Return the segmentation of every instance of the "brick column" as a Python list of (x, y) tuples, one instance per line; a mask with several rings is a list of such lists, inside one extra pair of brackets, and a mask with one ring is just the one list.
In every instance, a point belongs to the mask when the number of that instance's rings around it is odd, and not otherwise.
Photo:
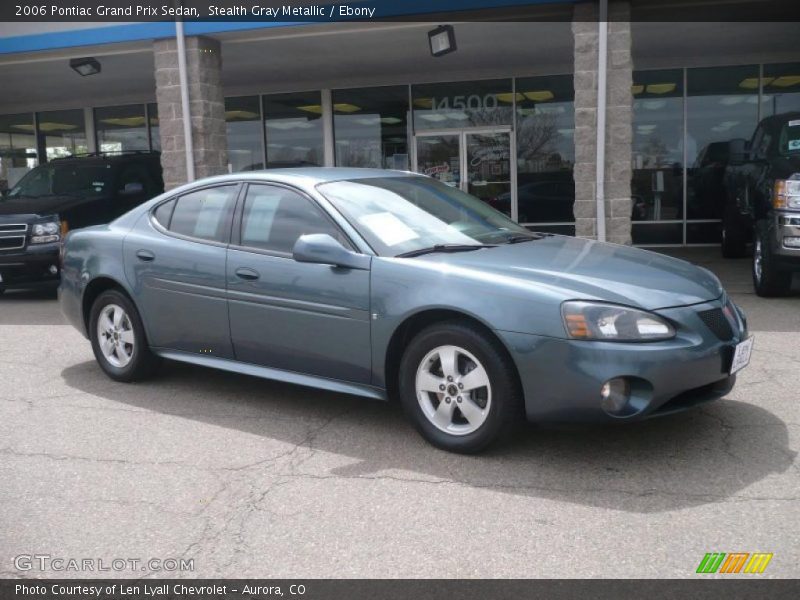
[(632, 205), (631, 196), (632, 162), (632, 70), (630, 2), (611, 0), (609, 5), (606, 133), (605, 188), (607, 241), (626, 245), (631, 243), (631, 221)]
[[(631, 206), (632, 98), (631, 94), (632, 76), (631, 42), (629, 16), (629, 2), (612, 0), (609, 4), (606, 113), (605, 190), (606, 225), (607, 241), (630, 244)], [(595, 239), (597, 235), (596, 184), (598, 57), (598, 6), (595, 1), (575, 5), (572, 27), (574, 42), (575, 130), (575, 169), (576, 198), (574, 210), (576, 221), (576, 236)]]
[[(204, 37), (187, 37), (185, 41), (195, 172), (196, 179), (227, 172), (227, 143), (223, 93), (221, 81), (221, 53), (219, 41)], [(163, 170), (165, 189), (170, 189), (186, 182), (186, 158), (176, 39), (154, 41), (155, 73), (161, 147), (161, 161)]]

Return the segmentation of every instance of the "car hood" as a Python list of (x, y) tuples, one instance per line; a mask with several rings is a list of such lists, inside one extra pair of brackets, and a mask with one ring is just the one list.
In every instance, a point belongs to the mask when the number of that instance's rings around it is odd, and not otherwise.
[(78, 196), (58, 196), (28, 197), (13, 198), (0, 200), (0, 216), (14, 215), (20, 217), (32, 217), (58, 214), (82, 204), (91, 201), (93, 202), (98, 200), (99, 196), (93, 196), (90, 198)]
[(773, 176), (777, 178), (787, 178), (799, 172), (800, 172), (800, 156), (781, 156), (776, 158), (773, 162), (772, 166)]
[(636, 306), (650, 310), (701, 303), (718, 298), (723, 292), (720, 282), (711, 272), (684, 261), (641, 249), (563, 236), (549, 236), (537, 240), (467, 252), (430, 254), (419, 258), (428, 261), (440, 261), (467, 271), (477, 271), (488, 279), (493, 275), (512, 278), (530, 284), (540, 284), (551, 292), (556, 291), (566, 299), (591, 299)]

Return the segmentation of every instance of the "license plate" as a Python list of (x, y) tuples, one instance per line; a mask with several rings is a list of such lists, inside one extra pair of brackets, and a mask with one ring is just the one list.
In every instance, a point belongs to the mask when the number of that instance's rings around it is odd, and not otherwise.
[(734, 374), (748, 365), (750, 360), (754, 339), (752, 336), (744, 341), (736, 345), (730, 371), (730, 375)]

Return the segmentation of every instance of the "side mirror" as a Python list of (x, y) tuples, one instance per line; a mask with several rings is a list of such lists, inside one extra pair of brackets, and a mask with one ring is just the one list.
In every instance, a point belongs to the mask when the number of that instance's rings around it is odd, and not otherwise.
[(144, 185), (140, 182), (128, 182), (120, 192), (123, 195), (127, 196), (140, 194), (144, 192)]
[(328, 234), (307, 234), (299, 237), (293, 248), (293, 257), (295, 261), (300, 262), (322, 264), (353, 269), (368, 270), (370, 265), (370, 257), (350, 251)]
[(738, 138), (729, 141), (728, 148), (728, 163), (731, 165), (736, 166), (744, 164), (749, 158), (749, 141)]

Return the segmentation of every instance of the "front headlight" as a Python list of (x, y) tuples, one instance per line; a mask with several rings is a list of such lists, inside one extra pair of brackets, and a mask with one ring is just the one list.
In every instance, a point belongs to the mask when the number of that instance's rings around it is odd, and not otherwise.
[(675, 329), (668, 321), (653, 313), (623, 306), (598, 302), (580, 301), (567, 301), (562, 304), (562, 314), (568, 335), (573, 339), (627, 342), (667, 340), (675, 337)]
[(775, 180), (773, 192), (773, 207), (779, 209), (800, 209), (800, 179), (789, 179), (787, 180)]
[(54, 220), (50, 222), (38, 223), (33, 225), (31, 241), (32, 244), (49, 243), (59, 241), (60, 224)]

